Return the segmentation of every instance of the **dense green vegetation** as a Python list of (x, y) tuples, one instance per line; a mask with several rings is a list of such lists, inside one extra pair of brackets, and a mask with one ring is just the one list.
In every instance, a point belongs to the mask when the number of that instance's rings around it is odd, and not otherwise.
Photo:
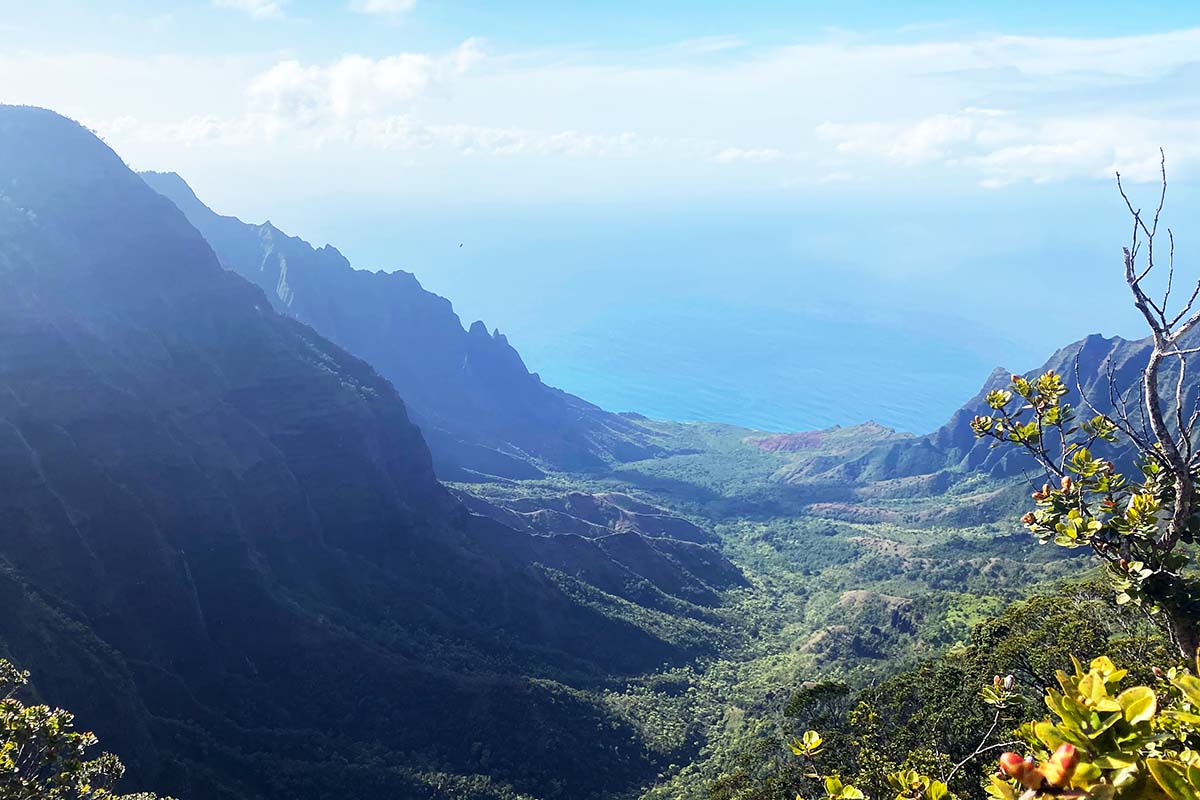
[[(1044, 701), (1050, 715), (1018, 725), (1014, 740), (988, 744), (1018, 697), (1014, 675), (997, 676), (979, 692), (983, 701), (996, 711), (975, 749), (953, 765), (937, 750), (910, 754), (906, 760), (926, 763), (862, 778), (879, 781), (878, 791), (869, 792), (835, 774), (822, 776), (816, 763), (826, 741), (811, 729), (793, 741), (791, 748), (806, 768), (796, 781), (816, 786), (810, 795), (825, 796), (832, 800), (862, 800), (870, 796), (937, 800), (961, 796), (949, 785), (964, 766), (988, 752), (1007, 747), (1023, 746), (1029, 756), (1010, 750), (998, 756), (999, 770), (981, 781), (988, 795), (996, 800), (1031, 800), (1038, 797), (1136, 798), (1140, 800), (1192, 800), (1200, 795), (1200, 756), (1195, 749), (1200, 743), (1200, 680), (1186, 668), (1156, 669), (1153, 685), (1129, 685), (1129, 672), (1102, 654), (1085, 666), (1073, 658), (1070, 670), (1056, 670), (1057, 687), (1046, 687)], [(876, 763), (876, 751), (858, 752), (858, 765)], [(869, 720), (878, 729), (878, 717)]]
[(89, 752), (98, 743), (93, 733), (74, 730), (74, 716), (66, 710), (41, 704), (27, 705), (16, 695), (28, 685), (29, 676), (4, 659), (0, 659), (0, 798), (7, 800), (156, 800), (156, 796), (148, 793), (117, 796), (112, 789), (124, 774), (124, 766), (116, 756), (107, 752), (91, 758)]
[[(647, 791), (648, 798), (706, 798), (740, 774), (746, 785), (769, 780), (773, 766), (792, 762), (786, 741), (796, 733), (794, 694), (801, 687), (836, 683), (849, 706), (861, 690), (971, 639), (973, 628), (1040, 587), (1050, 589), (1085, 566), (1070, 554), (1040, 547), (1014, 524), (1021, 497), (997, 481), (970, 477), (948, 493), (920, 493), (908, 487), (794, 479), (821, 451), (764, 450), (757, 444), (764, 434), (724, 425), (652, 423), (677, 454), (625, 464), (604, 476), (549, 474), (542, 480), (462, 485), (496, 504), (514, 506), (571, 492), (628, 492), (716, 532), (722, 551), (744, 570), (750, 585), (726, 591), (721, 605), (713, 610), (719, 628), (735, 633), (717, 653), (631, 679), (604, 691), (604, 702), (643, 735), (665, 765), (657, 785)], [(855, 428), (836, 432), (841, 456), (854, 454)], [(878, 443), (878, 431), (867, 428), (858, 451)], [(778, 776), (778, 791), (786, 794), (787, 771)], [(787, 482), (772, 478), (783, 470), (793, 476)]]
[[(1086, 663), (1103, 655), (1134, 669), (1132, 680), (1153, 685), (1152, 665), (1169, 672), (1179, 655), (1164, 630), (1106, 587), (1099, 569), (1077, 549), (1045, 547), (1018, 529), (1025, 493), (1009, 480), (961, 472), (948, 481), (836, 481), (813, 468), (829, 453), (811, 437), (797, 449), (761, 446), (767, 435), (721, 425), (653, 423), (674, 454), (622, 465), (603, 478), (551, 474), (539, 481), (470, 486), (499, 505), (572, 491), (625, 491), (666, 507), (717, 533), (721, 548), (748, 576), (750, 586), (729, 592), (717, 612), (730, 628), (747, 634), (714, 658), (640, 677), (606, 695), (613, 707), (642, 729), (670, 764), (646, 798), (711, 798), (715, 800), (783, 800), (837, 792), (808, 778), (817, 770), (877, 798), (905, 793), (895, 785), (898, 770), (931, 776), (959, 797), (981, 797), (1004, 741), (1041, 753), (1035, 737), (1014, 738), (1011, 731), (1042, 708), (1042, 688), (1056, 685), (1059, 669), (1073, 675), (1072, 656)], [(835, 431), (839, 458), (849, 459), (880, 444), (879, 431), (867, 427), (855, 451), (856, 429)], [(1012, 675), (1015, 686), (998, 708), (979, 696), (995, 675)], [(821, 732), (820, 763), (808, 761), (802, 736), (812, 729)]]
[[(946, 779), (951, 789), (962, 797), (980, 795), (981, 780), (995, 770), (996, 748), (1022, 721), (1037, 712), (1043, 687), (1054, 685), (1057, 670), (1071, 670), (1073, 656), (1087, 660), (1108, 653), (1122, 663), (1138, 666), (1134, 679), (1153, 682), (1152, 665), (1170, 666), (1173, 658), (1165, 638), (1142, 618), (1117, 608), (1104, 587), (1091, 583), (1069, 585), (1056, 592), (1013, 604), (1002, 613), (977, 625), (966, 643), (853, 693), (841, 682), (820, 681), (803, 683), (793, 694), (783, 712), (794, 738), (811, 729), (819, 730), (825, 741), (821, 770), (837, 774), (875, 797), (887, 793), (887, 774), (914, 768)], [(739, 753), (728, 770), (710, 784), (711, 798), (747, 800), (793, 799), (812, 766), (766, 746), (750, 747)], [(995, 675), (1012, 675), (1013, 688), (1000, 708), (981, 701), (980, 689), (991, 684)], [(976, 755), (981, 745), (990, 748)]]

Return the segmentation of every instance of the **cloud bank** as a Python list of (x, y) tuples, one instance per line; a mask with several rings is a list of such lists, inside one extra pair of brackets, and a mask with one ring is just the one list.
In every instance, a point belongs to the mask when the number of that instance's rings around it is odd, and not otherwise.
[[(905, 182), (913, 176), (994, 188), (1029, 182), (1106, 179), (1118, 168), (1133, 181), (1156, 179), (1158, 146), (1166, 147), (1174, 172), (1186, 174), (1200, 164), (1200, 99), (1192, 89), (1199, 74), (1200, 29), (1150, 35), (1086, 38), (989, 35), (894, 41), (842, 33), (790, 46), (760, 47), (736, 37), (718, 37), (636, 52), (574, 51), (495, 53), (474, 38), (440, 52), (396, 52), (375, 57), (351, 52), (324, 61), (295, 54), (280, 58), (204, 59), (156, 65), (99, 58), (90, 66), (113, 87), (107, 97), (73, 93), (62, 71), (36, 75), (28, 53), (0, 57), (0, 90), (49, 83), (48, 95), (71, 98), (59, 108), (80, 117), (134, 156), (176, 146), (287, 158), (326, 149), (407, 156), (396, 162), (410, 169), (452, 158), (522, 159), (541, 170), (563, 157), (590, 164), (611, 183), (616, 159), (631, 183), (689, 170), (701, 179), (759, 181), (782, 187), (840, 182)], [(120, 73), (141, 67), (165, 85), (207, 79), (226, 89), (221, 93), (149, 92), (178, 102), (146, 103), (121, 94)], [(282, 0), (215, 0), (259, 18), (282, 14)], [(366, 14), (402, 14), (412, 7), (412, 0), (356, 0), (351, 7)]]

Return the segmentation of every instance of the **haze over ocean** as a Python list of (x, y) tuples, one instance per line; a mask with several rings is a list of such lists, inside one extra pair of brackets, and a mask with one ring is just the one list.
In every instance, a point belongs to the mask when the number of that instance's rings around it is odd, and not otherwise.
[[(898, 194), (874, 196), (866, 207), (845, 188), (832, 187), (804, 204), (787, 197), (748, 200), (731, 208), (707, 199), (675, 207), (631, 199), (631, 205), (564, 204), (559, 206), (422, 208), (347, 192), (321, 216), (308, 214), (305, 200), (283, 208), (277, 224), (315, 242), (332, 241), (358, 266), (413, 270), (426, 288), (452, 299), (466, 326), (478, 318), (505, 333), (543, 380), (608, 408), (676, 420), (719, 421), (784, 432), (868, 421), (920, 434), (934, 429), (976, 391), (993, 368), (1032, 369), (1063, 344), (1093, 334), (1139, 336), (1137, 324), (1118, 291), (1124, 230), (1119, 197), (1108, 185), (1082, 184), (958, 195), (906, 205)], [(1012, 297), (1039, 281), (1065, 281), (1077, 286), (1084, 303), (1074, 309), (1048, 308), (1016, 320), (1010, 317)], [(1190, 189), (1174, 188), (1172, 219), (1185, 219), (1196, 205)]]

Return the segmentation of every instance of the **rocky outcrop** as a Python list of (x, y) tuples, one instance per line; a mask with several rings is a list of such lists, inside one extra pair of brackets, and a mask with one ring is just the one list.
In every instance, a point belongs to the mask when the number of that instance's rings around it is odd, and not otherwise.
[[(513, 500), (500, 506), (459, 491), (460, 498), (471, 510), (516, 529), (539, 535), (570, 535), (592, 540), (608, 555), (625, 566), (636, 579), (633, 586), (649, 583), (656, 591), (676, 599), (710, 607), (720, 602), (720, 590), (747, 585), (744, 576), (714, 549), (715, 535), (685, 519), (621, 493), (573, 493)], [(654, 598), (637, 591), (632, 594), (610, 583), (605, 590), (637, 602), (655, 604)]]

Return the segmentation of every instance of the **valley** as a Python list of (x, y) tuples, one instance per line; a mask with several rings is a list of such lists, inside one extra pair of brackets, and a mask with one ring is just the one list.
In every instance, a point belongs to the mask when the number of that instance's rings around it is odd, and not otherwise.
[[(1007, 372), (998, 372), (941, 430), (919, 437), (872, 423), (790, 434), (614, 413), (543, 383), (500, 332), (460, 322), (449, 301), (425, 291), (412, 274), (357, 270), (336, 250), (212, 212), (176, 174), (134, 172), (88, 130), (47, 110), (0, 106), (0, 273), (9, 289), (0, 302), (0, 509), (0, 655), (34, 672), (33, 693), (69, 707), (127, 760), (130, 781), (183, 797), (249, 800), (378, 796), (425, 798), (701, 800), (748, 749), (782, 758), (794, 728), (784, 709), (799, 687), (834, 679), (857, 691), (961, 645), (977, 623), (1092, 567), (1084, 557), (1037, 544), (1016, 522), (1028, 499), (1031, 464), (977, 442), (968, 425)], [(1132, 381), (1146, 344), (1093, 337), (1053, 354), (1046, 368), (1077, 371), (1092, 390), (1116, 361), (1119, 380)], [(1193, 403), (1200, 383), (1192, 380), (1179, 397)]]
[(967, 475), (948, 490), (943, 479), (900, 479), (858, 483), (800, 476), (859, 458), (872, 449), (908, 438), (871, 424), (786, 438), (726, 425), (643, 421), (660, 446), (673, 455), (622, 464), (604, 475), (550, 474), (539, 480), (457, 484), (458, 488), (506, 508), (553, 504), (566, 493), (622, 492), (669, 510), (715, 534), (719, 549), (746, 574), (746, 585), (727, 590), (716, 612), (723, 628), (738, 632), (720, 653), (631, 678), (606, 690), (602, 700), (623, 720), (639, 729), (663, 770), (642, 798), (708, 798), (709, 784), (749, 748), (767, 743), (768, 751), (798, 733), (782, 712), (796, 686), (832, 678), (861, 687), (965, 641), (972, 626), (1035, 591), (1049, 590), (1081, 569), (1062, 553), (1039, 546), (1011, 521), (1026, 492), (1007, 481)]
[(1173, 0), (1153, 3), (565, 3), (463, 0), (0, 0), (0, 800), (1200, 800), (1200, 272), (1197, 261), (1200, 5)]

